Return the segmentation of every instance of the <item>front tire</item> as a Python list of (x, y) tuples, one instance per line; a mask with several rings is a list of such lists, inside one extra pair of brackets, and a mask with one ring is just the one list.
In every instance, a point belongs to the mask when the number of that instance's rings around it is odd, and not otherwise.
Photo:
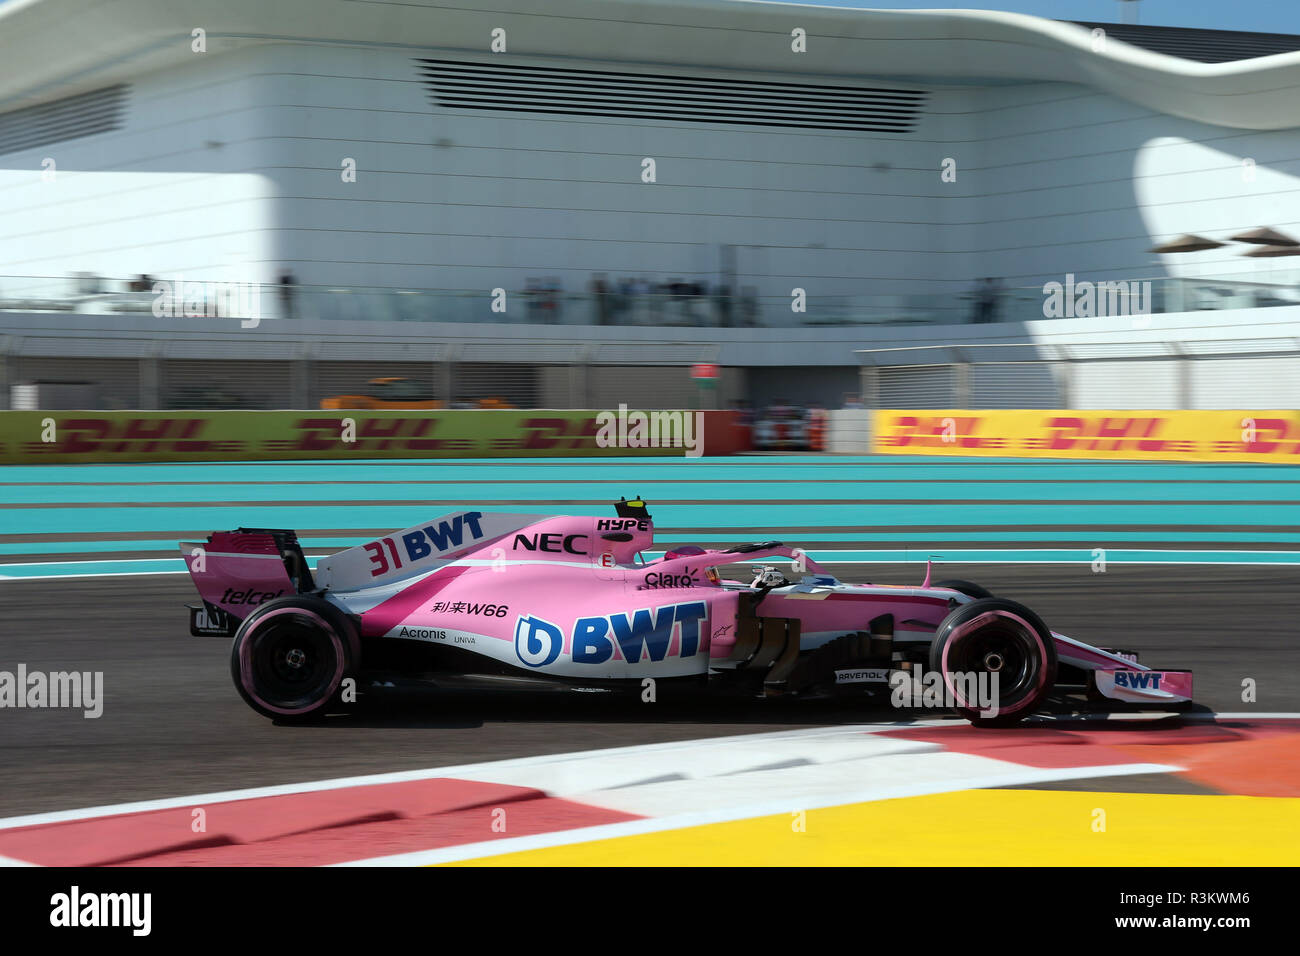
[(976, 599), (992, 598), (993, 594), (979, 584), (960, 579), (947, 579), (936, 583), (931, 587), (950, 589)]
[[(1036, 710), (1049, 693), (1057, 677), (1057, 654), (1050, 632), (1036, 614), (1017, 602), (1001, 598), (982, 598), (957, 607), (939, 624), (930, 653), (930, 668), (942, 672), (946, 691), (955, 702), (957, 712), (976, 726), (996, 727), (1014, 724)], [(973, 680), (975, 690), (989, 690), (997, 712), (993, 715), (969, 698)], [(996, 678), (997, 696), (991, 693)]]
[(271, 600), (255, 610), (241, 624), (232, 643), (231, 670), (235, 686), (246, 703), (261, 715), (277, 720), (304, 721), (319, 717), (333, 702), (345, 678), (354, 672), (356, 641), (349, 619), (325, 600), (308, 596), (295, 596)]

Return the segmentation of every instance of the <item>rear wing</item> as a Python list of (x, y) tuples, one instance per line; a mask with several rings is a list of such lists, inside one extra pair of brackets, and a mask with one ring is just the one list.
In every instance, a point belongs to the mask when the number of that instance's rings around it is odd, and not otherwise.
[(186, 566), (203, 602), (201, 607), (191, 606), (191, 633), (198, 635), (232, 635), (239, 623), (259, 605), (274, 598), (315, 590), (313, 577), (295, 533), (289, 530), (240, 528), (234, 531), (212, 533), (205, 542), (181, 542), (180, 547)]

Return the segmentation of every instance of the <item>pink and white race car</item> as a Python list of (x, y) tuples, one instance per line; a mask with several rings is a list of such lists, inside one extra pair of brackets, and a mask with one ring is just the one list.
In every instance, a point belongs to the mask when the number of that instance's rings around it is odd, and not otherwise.
[[(306, 719), (347, 704), (369, 686), (412, 679), (443, 687), (539, 687), (587, 692), (637, 691), (662, 682), (767, 697), (851, 696), (899, 707), (947, 707), (978, 724), (1007, 725), (1073, 695), (1112, 705), (1180, 709), (1192, 699), (1190, 671), (1149, 669), (1130, 652), (1093, 647), (1049, 630), (1031, 609), (959, 580), (915, 586), (842, 583), (800, 551), (773, 540), (718, 550), (682, 545), (651, 561), (640, 556), (653, 545), (653, 523), (642, 499), (616, 503), (614, 517), (544, 516), (464, 511), (320, 558), (313, 574), (293, 531), (246, 529), (211, 534), (206, 543), (181, 543), (182, 552), (203, 604), (191, 606), (191, 633), (233, 637), (231, 668), (235, 685), (249, 706), (269, 718)], [(750, 581), (722, 579), (720, 567), (780, 557), (781, 566), (759, 564)]]

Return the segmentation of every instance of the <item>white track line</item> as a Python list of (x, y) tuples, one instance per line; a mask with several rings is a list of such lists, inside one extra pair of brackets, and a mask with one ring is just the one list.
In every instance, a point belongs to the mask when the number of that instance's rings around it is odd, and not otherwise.
[(1267, 719), (1300, 720), (1300, 713), (1270, 712), (1251, 712), (1207, 713), (1191, 712), (1178, 715), (1184, 719), (1191, 720), (1199, 720), (1203, 721), (1217, 719)]
[(478, 773), (537, 766), (576, 759), (674, 751), (715, 745), (725, 741), (747, 741), (879, 732), (906, 727), (961, 726), (961, 722), (948, 719), (912, 722), (902, 721), (887, 724), (847, 725), (755, 734), (740, 734), (692, 740), (542, 755), (498, 761), (326, 779), (317, 781), (224, 791), (182, 797), (166, 798), (26, 815), (0, 819), (0, 830), (87, 819), (96, 817), (200, 805), (377, 784), (396, 783), (450, 776), (465, 777)]
[[(99, 817), (364, 786), (451, 777), (478, 779), (498, 777), (503, 773), (592, 758), (604, 761), (623, 756), (650, 755), (712, 748), (725, 744), (795, 740), (799, 738), (836, 737), (849, 738), (858, 734), (873, 734), (905, 728), (963, 727), (965, 723), (951, 718), (826, 727), (702, 738), (688, 741), (670, 742), (541, 755), (492, 762), (444, 766), (214, 792), (15, 816), (0, 820), (0, 830), (77, 821)], [(1026, 783), (1042, 779), (1062, 779), (1146, 772), (1173, 773), (1179, 768), (1156, 764), (1140, 765), (1134, 764), (1089, 768), (1069, 768), (1040, 771), (1025, 767), (1025, 773), (1046, 773), (1060, 775), (1043, 778), (1026, 778)], [(1273, 719), (1300, 720), (1300, 713), (1235, 713), (1181, 714), (1182, 719)], [(848, 795), (851, 800), (884, 799), (889, 797), (865, 797), (856, 792)], [(962, 786), (1007, 785), (968, 783)]]
[(964, 790), (995, 788), (1041, 782), (1150, 773), (1170, 773), (1180, 768), (1157, 764), (1130, 764), (1093, 767), (1040, 769), (1033, 768), (919, 784), (850, 791), (797, 801), (767, 802), (562, 831), (380, 857), (333, 865), (340, 866), (419, 866), (458, 861), (522, 851), (789, 813), (795, 810), (806, 810)]

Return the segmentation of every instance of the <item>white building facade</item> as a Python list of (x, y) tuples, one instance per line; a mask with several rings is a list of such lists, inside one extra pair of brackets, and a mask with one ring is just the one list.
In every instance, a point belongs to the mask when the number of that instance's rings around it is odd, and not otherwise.
[[(128, 0), (88, 14), (69, 0), (12, 0), (0, 12), (0, 126), (0, 295), (14, 381), (34, 330), (62, 334), (76, 325), (28, 304), (68, 297), (76, 274), (85, 290), (117, 291), (131, 277), (263, 285), (266, 318), (316, 324), (260, 330), (297, 339), (392, 342), (374, 361), (411, 359), (408, 322), (423, 324), (414, 340), (468, 348), (501, 342), (500, 323), (583, 325), (564, 340), (616, 349), (682, 318), (699, 330), (672, 334), (707, 361), (735, 344), (718, 326), (742, 326), (750, 367), (790, 368), (790, 389), (832, 365), (835, 391), (857, 372), (853, 348), (886, 347), (900, 335), (891, 324), (930, 321), (944, 341), (969, 333), (975, 283), (994, 276), (1005, 293), (999, 320), (1041, 319), (1045, 283), (1154, 279), (1163, 312), (1176, 278), (1224, 284), (1231, 294), (1266, 286), (1279, 320), (1300, 275), (1290, 258), (1249, 258), (1229, 237), (1263, 225), (1300, 238), (1300, 52), (1213, 64), (1151, 52), (1081, 26), (1000, 13), (904, 13), (712, 1), (561, 0), (539, 15), (531, 3), (395, 5)], [(705, 296), (687, 312), (617, 309), (600, 329), (601, 306), (588, 296), (597, 278), (612, 288), (697, 284)], [(175, 326), (136, 315), (84, 321), (174, 342)], [(185, 335), (238, 351), (248, 339), (218, 320), (186, 326)], [(1226, 243), (1192, 254), (1153, 255), (1151, 247), (1186, 232)], [(572, 298), (561, 316), (537, 310), (536, 288)], [(790, 340), (816, 345), (812, 361), (791, 361)], [(290, 276), (297, 315), (287, 311), (278, 282)]]

